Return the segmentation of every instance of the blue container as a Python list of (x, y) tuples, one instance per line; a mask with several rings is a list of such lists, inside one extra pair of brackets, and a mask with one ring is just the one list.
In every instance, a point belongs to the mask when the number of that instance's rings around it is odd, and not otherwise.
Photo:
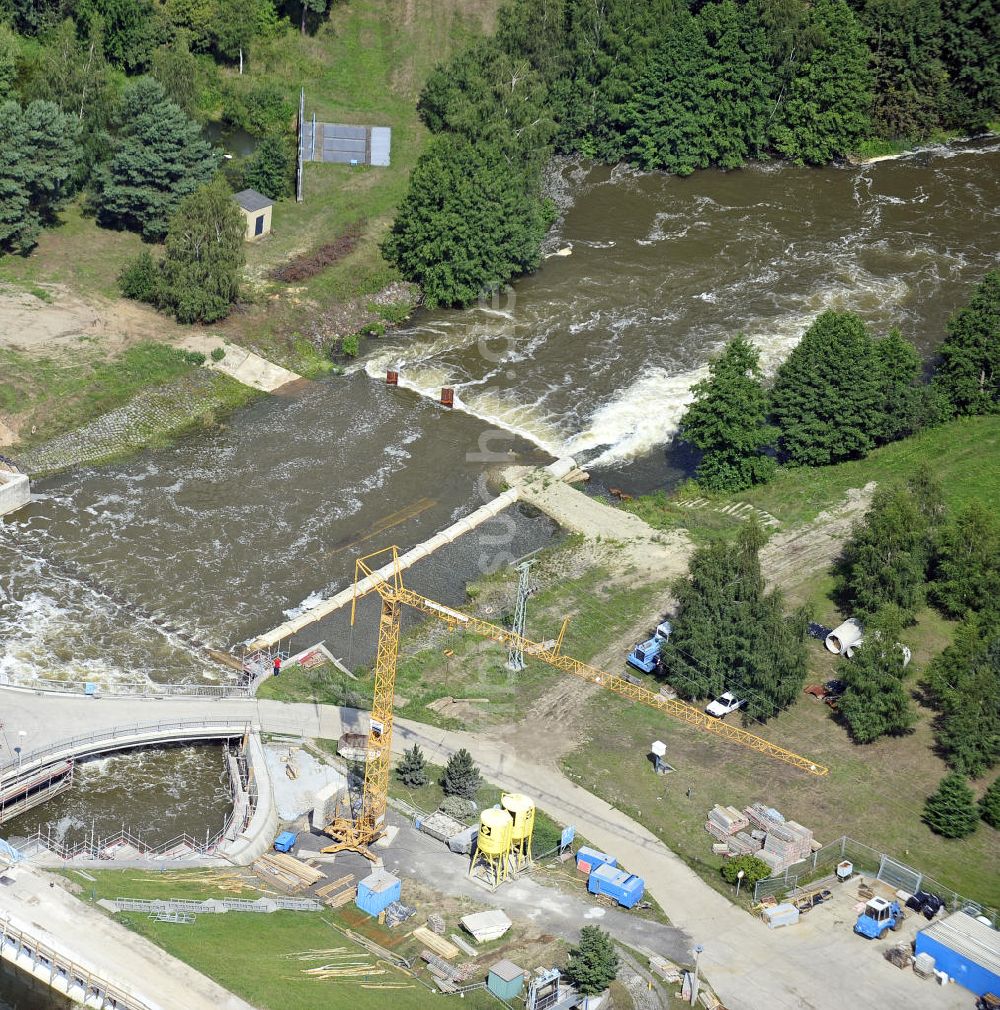
[(585, 846), (578, 848), (576, 856), (578, 869), (589, 874), (595, 869), (600, 866), (608, 865), (614, 867), (617, 863), (617, 859), (613, 856)]
[(641, 899), (644, 892), (644, 879), (609, 865), (603, 865), (592, 871), (588, 879), (588, 891), (593, 894), (606, 895), (625, 908), (633, 908)]
[(276, 851), (286, 853), (293, 849), (297, 840), (297, 834), (292, 832), (285, 831), (280, 833), (277, 837), (273, 846)]
[(1000, 993), (1000, 933), (964, 912), (957, 912), (917, 932), (915, 939), (916, 954), (926, 953), (934, 957), (936, 970), (944, 971), (958, 983), (978, 996), (988, 992)]
[(378, 916), (387, 906), (400, 899), (401, 891), (401, 880), (383, 869), (375, 869), (371, 874), (359, 883), (355, 903), (358, 908), (372, 916)]

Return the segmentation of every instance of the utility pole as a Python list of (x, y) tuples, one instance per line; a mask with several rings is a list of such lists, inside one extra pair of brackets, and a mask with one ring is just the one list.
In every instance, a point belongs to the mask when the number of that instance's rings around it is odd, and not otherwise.
[(296, 189), (296, 200), (301, 203), (303, 200), (303, 174), (304, 152), (305, 135), (304, 110), (304, 86), (300, 90), (300, 107), (298, 121), (298, 134), (299, 134)]
[[(519, 573), (517, 596), (512, 630), (514, 634), (523, 638), (525, 632), (526, 610), (527, 598), (531, 591), (529, 579), (529, 572), (535, 560), (527, 560), (516, 566), (515, 570)], [(518, 673), (526, 667), (522, 648), (519, 644), (511, 644), (509, 649), (507, 669)]]
[(693, 948), (694, 958), (694, 968), (690, 1001), (690, 1005), (694, 1006), (697, 1000), (699, 986), (699, 958), (704, 949), (702, 945), (698, 944)]

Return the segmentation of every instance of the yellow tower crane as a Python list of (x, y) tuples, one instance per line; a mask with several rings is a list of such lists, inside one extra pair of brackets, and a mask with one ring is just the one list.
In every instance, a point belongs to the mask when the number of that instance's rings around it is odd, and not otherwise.
[[(401, 609), (404, 604), (451, 626), (516, 649), (553, 667), (600, 686), (630, 700), (637, 701), (685, 723), (816, 776), (825, 776), (830, 769), (743, 729), (713, 717), (680, 700), (669, 698), (560, 653), (568, 619), (564, 622), (556, 645), (548, 647), (497, 625), (444, 606), (404, 586), (398, 562), (398, 547), (392, 546), (357, 560), (351, 622), (355, 621), (357, 600), (375, 591), (380, 596), (381, 606), (372, 708), (362, 796), (359, 809), (338, 814), (325, 830), (336, 842), (323, 851), (354, 850), (370, 856), (366, 848), (384, 833), (390, 771), (394, 689), (399, 646)], [(372, 562), (389, 557), (388, 563), (376, 569)]]

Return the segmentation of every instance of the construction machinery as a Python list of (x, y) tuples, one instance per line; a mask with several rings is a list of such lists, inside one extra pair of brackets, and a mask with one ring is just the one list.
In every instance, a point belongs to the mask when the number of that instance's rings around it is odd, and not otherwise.
[(869, 939), (882, 939), (888, 930), (897, 931), (904, 919), (904, 914), (898, 902), (879, 897), (873, 897), (867, 901), (864, 910), (858, 918), (854, 927), (854, 933)]
[(402, 607), (407, 606), (449, 625), (495, 642), (629, 699), (646, 705), (680, 721), (819, 777), (828, 774), (828, 768), (738, 727), (712, 717), (690, 705), (591, 666), (560, 652), (568, 618), (554, 644), (544, 644), (528, 639), (524, 635), (440, 604), (404, 586), (397, 547), (392, 546), (357, 560), (351, 622), (355, 623), (358, 600), (375, 591), (381, 603), (370, 726), (361, 802), (343, 807), (324, 830), (336, 841), (325, 852), (353, 850), (373, 858), (367, 847), (384, 833), (390, 771), (394, 692)]

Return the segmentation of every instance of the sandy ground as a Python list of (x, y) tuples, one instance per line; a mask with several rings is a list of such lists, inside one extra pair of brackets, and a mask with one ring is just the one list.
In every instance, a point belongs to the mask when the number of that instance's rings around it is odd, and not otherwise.
[(82, 340), (95, 341), (112, 353), (117, 353), (134, 343), (146, 340), (170, 340), (186, 331), (148, 307), (129, 301), (85, 300), (61, 285), (41, 285), (50, 295), (52, 300), (45, 301), (28, 292), (9, 288), (0, 289), (0, 346), (30, 354), (47, 357), (77, 348)]

